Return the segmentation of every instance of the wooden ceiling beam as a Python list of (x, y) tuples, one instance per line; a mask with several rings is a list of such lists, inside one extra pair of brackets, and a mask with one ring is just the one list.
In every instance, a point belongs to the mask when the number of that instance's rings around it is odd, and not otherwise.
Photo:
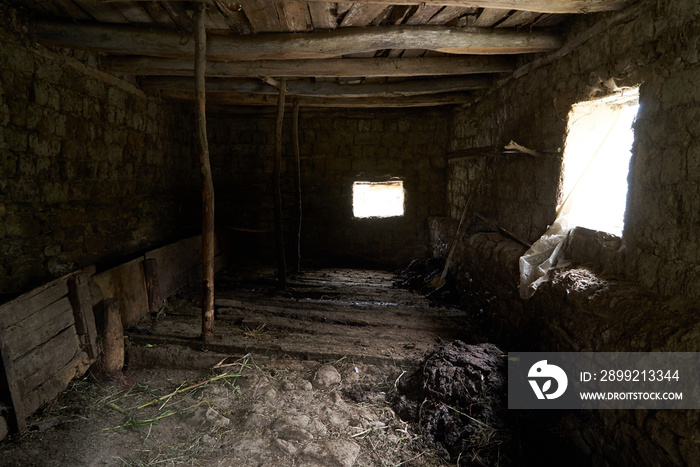
[[(415, 58), (406, 59), (398, 58), (299, 60), (270, 60), (227, 62), (207, 62), (206, 77), (243, 77), (253, 78), (268, 76), (293, 78), (310, 77), (387, 77), (440, 76), (512, 72), (515, 68), (515, 62), (511, 57), (491, 56), (456, 56), (450, 57)], [(121, 57), (113, 56), (102, 59), (102, 69), (115, 74), (154, 76), (193, 76), (193, 62), (189, 60), (139, 57)]]
[[(483, 28), (454, 28), (438, 26), (378, 26), (370, 28), (348, 28), (312, 33), (261, 34), (245, 36), (210, 36), (207, 43), (208, 59), (217, 61), (240, 60), (331, 58), (344, 55), (386, 49), (424, 49), (453, 54), (500, 55), (551, 51), (559, 48), (563, 42), (559, 34), (547, 31), (496, 30)], [(33, 31), (39, 40), (46, 45), (124, 55), (141, 55), (170, 58), (192, 59), (194, 55), (194, 44), (189, 38), (173, 31), (98, 24), (79, 24), (39, 20), (33, 24)]]
[[(490, 78), (482, 76), (468, 76), (457, 78), (445, 78), (417, 80), (389, 83), (370, 83), (344, 84), (332, 82), (321, 82), (313, 83), (299, 80), (287, 82), (287, 95), (329, 98), (372, 97), (400, 97), (435, 94), (483, 89), (488, 88), (492, 83)], [(280, 91), (275, 87), (260, 80), (235, 78), (233, 79), (214, 79), (207, 80), (206, 91), (214, 93), (221, 92), (232, 92), (244, 94), (266, 94), (277, 95)], [(144, 80), (144, 86), (148, 89), (163, 91), (188, 91), (194, 88), (193, 79), (184, 77), (153, 77)]]
[[(512, 10), (543, 13), (576, 14), (619, 10), (633, 3), (633, 0), (353, 0), (354, 4), (406, 5), (418, 5), (426, 7), (433, 6), (451, 6), (471, 8), (479, 8)], [(325, 2), (328, 0), (307, 0), (311, 2)]]
[[(300, 97), (296, 99), (302, 107), (368, 108), (392, 108), (425, 107), (451, 105), (465, 105), (473, 102), (474, 98), (467, 93), (443, 93), (443, 94), (400, 97), (367, 97), (339, 98), (317, 97)], [(277, 106), (277, 96), (273, 94), (247, 94), (223, 92), (206, 92), (207, 103), (232, 106)], [(194, 91), (161, 91), (161, 97), (166, 100), (177, 101), (190, 101), (194, 99)], [(286, 105), (292, 105), (291, 99)]]
[[(489, 8), (547, 13), (572, 14), (619, 10), (632, 4), (634, 0), (352, 0), (356, 4), (412, 5), (424, 5), (453, 6), (471, 8)], [(125, 0), (102, 0), (103, 3), (119, 3)], [(329, 0), (308, 0), (306, 1), (327, 3)], [(280, 3), (293, 2), (297, 0), (281, 0)], [(211, 3), (215, 0), (196, 0)], [(157, 0), (134, 0), (140, 2)], [(169, 0), (173, 1), (193, 1), (191, 0)]]

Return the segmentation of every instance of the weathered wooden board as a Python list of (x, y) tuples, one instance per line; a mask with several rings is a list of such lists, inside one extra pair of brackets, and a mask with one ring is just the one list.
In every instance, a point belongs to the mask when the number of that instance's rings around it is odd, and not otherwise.
[(79, 352), (70, 362), (59, 368), (38, 386), (27, 394), (23, 396), (23, 401), (27, 415), (34, 412), (46, 403), (52, 400), (65, 389), (72, 379), (80, 377), (85, 373), (92, 363), (85, 352)]
[(74, 325), (70, 326), (48, 341), (43, 343), (15, 361), (15, 375), (18, 381), (18, 388), (22, 397), (41, 384), (66, 365), (82, 352)]
[(178, 289), (188, 284), (188, 273), (199, 265), (201, 261), (201, 236), (196, 236), (146, 253), (145, 259), (155, 259), (158, 266), (158, 273), (160, 292), (160, 297), (169, 297)]
[(312, 20), (314, 29), (323, 29), (328, 30), (337, 28), (337, 20), (336, 15), (332, 12), (332, 3), (309, 3), (308, 6)]
[(0, 329), (4, 329), (15, 324), (30, 315), (48, 306), (68, 294), (68, 289), (67, 282), (69, 277), (72, 277), (73, 273), (71, 273), (37, 288), (7, 303), (0, 306)]
[(102, 298), (115, 298), (119, 300), (123, 325), (127, 328), (136, 324), (149, 311), (145, 277), (142, 262), (144, 258), (140, 257), (129, 262), (95, 275), (91, 279), (101, 293)]
[(69, 299), (65, 297), (34, 313), (22, 320), (8, 327), (5, 331), (5, 340), (12, 359), (17, 360), (31, 350), (56, 336), (74, 323), (73, 311)]
[(405, 24), (412, 25), (422, 25), (427, 23), (443, 6), (437, 5), (420, 5), (417, 9), (405, 22)]
[(347, 13), (340, 24), (341, 27), (357, 27), (366, 26), (387, 9), (387, 5), (365, 4), (354, 4)]
[(90, 276), (95, 271), (81, 273), (68, 280), (69, 298), (72, 308), (77, 332), (82, 346), (86, 351), (91, 360), (96, 360), (99, 354), (99, 349), (97, 343), (97, 333), (89, 282)]
[(506, 9), (492, 9), (484, 9), (475, 22), (473, 26), (482, 27), (491, 27), (498, 22), (504, 19), (508, 15), (510, 10)]
[(311, 16), (306, 2), (282, 2), (281, 7), (284, 12), (285, 18), (285, 30), (293, 32), (308, 32), (314, 29)]
[(517, 11), (505, 20), (498, 25), (497, 28), (503, 28), (524, 27), (529, 25), (533, 22), (541, 15), (540, 13), (532, 12)]
[[(201, 250), (202, 246), (201, 235), (183, 240), (149, 252), (144, 255), (146, 260), (155, 259), (158, 270), (158, 281), (161, 298), (166, 298), (171, 296), (181, 287), (201, 282)], [(224, 259), (217, 241), (215, 252), (215, 271), (220, 270), (224, 264)]]
[[(8, 392), (11, 400), (5, 401), (12, 404), (14, 415), (14, 421), (17, 429), (21, 431), (26, 427), (25, 420), (29, 414), (26, 410), (17, 384), (18, 380), (15, 374), (14, 365), (9, 355), (10, 353), (5, 343), (4, 333), (0, 328), (0, 358), (1, 366), (4, 371), (4, 381), (6, 383)], [(1, 377), (0, 382), (3, 380)]]

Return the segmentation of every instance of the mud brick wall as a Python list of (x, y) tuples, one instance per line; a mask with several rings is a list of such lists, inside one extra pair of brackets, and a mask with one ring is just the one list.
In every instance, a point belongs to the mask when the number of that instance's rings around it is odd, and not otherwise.
[[(299, 130), (303, 201), (302, 249), (303, 265), (391, 267), (403, 266), (413, 258), (426, 256), (428, 251), (427, 216), (446, 215), (446, 166), (445, 159), (449, 122), (446, 114), (427, 111), (384, 111), (326, 112), (301, 108)], [(235, 237), (237, 243), (248, 249), (254, 244), (267, 262), (274, 254), (272, 185), (275, 121), (273, 116), (217, 116), (210, 118), (210, 140), (217, 206), (217, 226)], [(378, 181), (397, 176), (405, 182), (405, 213), (403, 217), (376, 219), (354, 219), (352, 211), (352, 183), (357, 180)], [(292, 243), (296, 227), (294, 206), (292, 127), (288, 114), (284, 121), (283, 138), (282, 194), (288, 257), (296, 249)], [(263, 231), (258, 233), (243, 232), (231, 228)]]
[[(612, 25), (562, 58), (500, 86), (475, 105), (452, 116), (451, 150), (506, 144), (511, 140), (530, 148), (546, 151), (539, 159), (524, 155), (505, 155), (488, 160), (489, 174), (475, 203), (475, 210), (493, 214), (501, 226), (532, 242), (538, 238), (555, 218), (555, 210), (560, 193), (561, 154), (556, 151), (564, 147), (568, 112), (573, 104), (609, 92), (605, 83), (621, 86), (640, 85), (640, 109), (635, 125), (635, 141), (629, 179), (628, 201), (618, 273), (663, 296), (685, 296), (690, 303), (700, 298), (700, 136), (700, 92), (697, 84), (700, 77), (700, 58), (698, 47), (700, 6), (695, 1), (639, 2), (625, 20)], [(449, 178), (450, 216), (457, 217), (480, 161), (463, 161), (450, 165)], [(601, 14), (579, 19), (568, 27), (568, 37), (574, 37), (593, 25), (610, 20), (616, 14)]]
[[(475, 210), (491, 214), (501, 226), (532, 242), (537, 239), (554, 219), (558, 199), (561, 157), (556, 149), (564, 147), (567, 115), (572, 104), (609, 92), (605, 84), (621, 86), (640, 85), (640, 108), (636, 123), (625, 224), (620, 250), (598, 251), (590, 237), (572, 243), (568, 254), (579, 263), (558, 273), (527, 302), (518, 297), (518, 259), (525, 248), (495, 232), (469, 235), (459, 245), (454, 271), (465, 293), (491, 292), (499, 299), (492, 301), (495, 324), (504, 348), (518, 350), (579, 351), (700, 351), (700, 314), (696, 305), (700, 296), (699, 185), (700, 137), (700, 96), (697, 85), (700, 78), (699, 27), (700, 7), (695, 1), (638, 1), (624, 21), (612, 22), (621, 13), (603, 14), (577, 19), (566, 29), (570, 38), (598, 24), (602, 32), (550, 64), (535, 69), (518, 79), (505, 81), (474, 105), (452, 115), (451, 150), (506, 144), (512, 139), (524, 146), (546, 151), (540, 158), (510, 155), (489, 159), (489, 172), (476, 200)], [(692, 465), (700, 456), (697, 411), (595, 411), (565, 415), (562, 421), (583, 451), (599, 463), (623, 464), (630, 459), (639, 459), (640, 465)], [(448, 175), (450, 219), (435, 219), (432, 223), (434, 250), (443, 252), (445, 240), (454, 232), (457, 217), (482, 161), (470, 160), (450, 164)]]
[(129, 84), (102, 74), (94, 68), (95, 58), (85, 55), (80, 60), (47, 50), (30, 42), (22, 30), (21, 19), (3, 8), (5, 24), (0, 27), (0, 295), (17, 293), (84, 266), (123, 257), (180, 236), (198, 216), (191, 213), (192, 197), (196, 208), (198, 200), (196, 158), (192, 148), (191, 123), (178, 108), (166, 107)]

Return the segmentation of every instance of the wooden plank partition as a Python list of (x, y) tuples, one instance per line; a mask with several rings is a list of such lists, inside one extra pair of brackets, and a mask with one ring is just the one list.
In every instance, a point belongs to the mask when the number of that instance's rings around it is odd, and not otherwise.
[[(88, 337), (86, 328), (94, 329), (94, 316), (91, 309), (74, 309), (70, 300), (68, 283), (78, 275), (94, 273), (94, 267), (71, 273), (33, 290), (7, 303), (0, 306), (0, 348), (5, 386), (2, 393), (8, 399), (0, 402), (12, 406), (15, 427), (20, 430), (26, 426), (26, 418), (45, 403), (51, 400), (63, 390), (71, 379), (84, 373), (94, 359), (89, 356), (87, 343), (95, 339), (94, 333)], [(76, 324), (76, 313), (84, 330), (79, 334)]]
[[(174, 294), (181, 287), (202, 282), (201, 251), (201, 235), (162, 247), (121, 265), (97, 274), (94, 266), (73, 272), (39, 287), (9, 302), (0, 305), (0, 439), (4, 438), (8, 430), (24, 430), (28, 417), (63, 391), (73, 378), (82, 376), (100, 356), (101, 350), (97, 343), (97, 334), (105, 335), (105, 329), (97, 329), (95, 313), (101, 313), (106, 302), (118, 308), (117, 317), (123, 321), (110, 334), (113, 355), (121, 355), (123, 365), (123, 350), (118, 348), (123, 339), (122, 323), (126, 327), (134, 325), (150, 311), (157, 311), (163, 304), (163, 300)], [(224, 256), (217, 247), (214, 268), (219, 271), (224, 264)], [(2, 407), (9, 408), (9, 420), (2, 416)], [(114, 373), (118, 373), (121, 364), (115, 363)], [(115, 324), (112, 315), (110, 323)]]

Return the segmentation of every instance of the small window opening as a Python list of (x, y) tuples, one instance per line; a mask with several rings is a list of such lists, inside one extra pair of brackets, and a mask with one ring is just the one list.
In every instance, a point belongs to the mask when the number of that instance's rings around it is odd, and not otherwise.
[(627, 197), (627, 179), (634, 136), (632, 125), (639, 107), (638, 88), (632, 88), (606, 98), (574, 105), (569, 115), (568, 132), (563, 159), (563, 196), (558, 214), (565, 217), (570, 227), (579, 226), (610, 233), (621, 236)]
[(403, 181), (396, 181), (375, 182), (361, 181), (356, 181), (353, 185), (353, 215), (358, 218), (379, 217), (390, 217), (403, 216), (404, 212), (404, 194)]

